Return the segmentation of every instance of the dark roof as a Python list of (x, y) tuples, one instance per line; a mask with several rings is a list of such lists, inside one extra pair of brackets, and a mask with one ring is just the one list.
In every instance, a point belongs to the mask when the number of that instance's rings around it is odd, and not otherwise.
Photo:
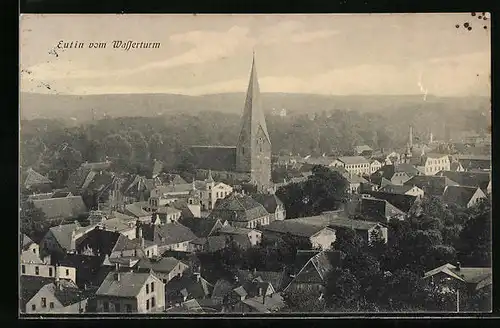
[(491, 169), (491, 157), (489, 156), (470, 156), (462, 155), (458, 157), (458, 161), (459, 161), (465, 170), (474, 169), (472, 168), (485, 170), (486, 169)]
[(283, 206), (283, 203), (276, 195), (272, 194), (254, 194), (256, 195), (252, 195), (252, 198), (262, 205), (263, 205), (267, 212), (270, 213), (275, 213), (278, 206)]
[(79, 191), (82, 186), (91, 172), (93, 172), (91, 168), (80, 167), (68, 177), (66, 184), (71, 191), (76, 192), (74, 191)]
[(35, 276), (31, 276), (21, 275), (20, 278), (20, 295), (21, 309), (24, 311), (27, 302), (44, 286), (55, 281), (55, 278), (48, 278)]
[(252, 247), (251, 241), (247, 235), (233, 235), (232, 237), (234, 242), (241, 248), (243, 249), (247, 249)]
[(65, 254), (63, 258), (55, 259), (55, 260), (59, 265), (64, 266), (72, 267), (76, 269), (76, 281), (78, 286), (82, 288), (86, 285), (92, 285), (92, 282), (99, 271), (104, 258), (101, 256), (91, 256), (76, 254)]
[(298, 222), (306, 224), (319, 226), (323, 227), (340, 228), (351, 228), (357, 230), (369, 230), (380, 223), (376, 222), (373, 222), (361, 220), (356, 220), (336, 215), (327, 214), (323, 214), (318, 216), (308, 217), (286, 220), (291, 221)]
[(284, 270), (278, 272), (272, 271), (260, 271), (242, 270), (238, 270), (237, 275), (240, 283), (249, 282), (256, 278), (261, 277), (262, 281), (270, 283), (276, 291), (278, 291), (287, 286), (284, 286), (286, 274)]
[(21, 238), (22, 244), (22, 248), (23, 250), (27, 249), (30, 245), (34, 243), (35, 242), (25, 234), (22, 234)]
[(460, 185), (455, 182), (444, 176), (432, 176), (418, 175), (413, 177), (409, 180), (403, 183), (405, 185), (416, 186), (422, 189), (427, 195), (438, 196), (442, 196), (442, 195), (446, 186)]
[(450, 204), (456, 204), (461, 206), (466, 207), (467, 205), (478, 189), (478, 187), (453, 186), (452, 186), (447, 186), (443, 194), (443, 202)]
[(234, 193), (225, 198), (217, 200), (215, 207), (210, 214), (208, 218), (218, 218), (222, 220), (244, 222), (249, 221), (266, 216), (269, 214), (261, 204), (249, 196)]
[(404, 215), (404, 212), (398, 209), (385, 200), (381, 199), (371, 198), (361, 198), (361, 213), (369, 219), (377, 221), (386, 222), (390, 218), (394, 216)]
[(194, 167), (198, 169), (209, 169), (217, 171), (235, 171), (236, 163), (236, 147), (212, 146), (192, 146), (190, 150), (193, 155), (193, 159)]
[(177, 222), (173, 222), (161, 226), (157, 225), (142, 225), (143, 233), (144, 238), (148, 240), (153, 241), (159, 245), (170, 245), (174, 244), (193, 240), (197, 238), (195, 234), (191, 230), (185, 226)]
[(178, 222), (187, 227), (198, 237), (208, 237), (212, 232), (212, 231), (222, 227), (222, 224), (219, 219), (213, 218), (197, 218), (181, 217)]
[(296, 236), (309, 238), (325, 228), (325, 227), (315, 225), (311, 225), (299, 222), (288, 220), (282, 221), (273, 221), (268, 225), (262, 226), (262, 230), (267, 231), (280, 233), (285, 234), (289, 233), (290, 234)]
[(120, 280), (118, 281), (115, 276), (115, 271), (110, 271), (100, 286), (95, 295), (103, 295), (121, 297), (135, 297), (137, 296), (151, 274), (150, 273), (132, 272), (120, 272)]
[(123, 235), (120, 234), (113, 249), (113, 252), (118, 252), (130, 250), (138, 250), (142, 248), (139, 239), (130, 240), (127, 236)]
[(341, 261), (341, 253), (337, 251), (324, 251), (316, 254), (311, 257), (299, 271), (296, 276), (292, 283), (324, 283), (326, 279), (329, 272), (334, 268), (339, 266)]
[[(72, 233), (78, 234), (84, 232), (88, 229), (92, 229), (88, 227), (82, 227), (77, 223), (70, 223), (72, 224), (67, 224), (55, 226), (50, 228), (49, 231), (63, 249), (70, 250), (72, 245), (71, 240), (72, 242)], [(75, 245), (76, 247), (76, 242)]]
[(56, 198), (52, 198), (40, 200), (33, 200), (33, 205), (43, 211), (47, 219), (72, 219), (77, 217), (87, 212), (87, 208), (81, 196), (68, 196), (70, 197)]
[(64, 307), (77, 303), (88, 298), (91, 296), (91, 292), (83, 290), (77, 288), (67, 287), (57, 288), (55, 284), (51, 283), (49, 286), (50, 290), (53, 294), (59, 301), (62, 305)]
[(385, 200), (395, 207), (403, 212), (408, 213), (409, 211), (414, 205), (418, 198), (417, 196), (403, 194), (393, 193), (381, 191), (366, 191), (366, 193), (371, 195), (376, 198)]
[(477, 290), (492, 283), (492, 271), (491, 267), (461, 267), (460, 269), (456, 266), (448, 263), (425, 273), (424, 278), (427, 278), (441, 272), (446, 274), (457, 279), (467, 283), (477, 285)]
[(216, 252), (225, 248), (226, 247), (227, 237), (225, 236), (210, 236), (206, 238), (205, 243), (207, 246), (207, 251), (210, 252)]
[(212, 294), (212, 298), (222, 298), (229, 295), (233, 290), (235, 287), (233, 283), (228, 281), (224, 279), (220, 279), (215, 283)]
[(344, 157), (339, 157), (338, 160), (345, 164), (349, 165), (352, 164), (369, 164), (370, 162), (369, 160), (362, 156), (342, 156)]
[(147, 258), (144, 258), (139, 261), (136, 266), (139, 269), (152, 269), (156, 272), (167, 273), (171, 272), (179, 263), (180, 261), (177, 259), (173, 257), (162, 257), (161, 259), (157, 261), (153, 261)]
[(488, 172), (468, 172), (446, 171), (441, 171), (435, 175), (441, 176), (445, 176), (451, 180), (457, 182), (460, 186), (475, 187), (480, 187), (484, 192), (487, 188), (491, 180), (491, 174)]
[(81, 252), (87, 248), (87, 247), (93, 250), (94, 254), (110, 255), (117, 242), (118, 238), (120, 237), (120, 233), (111, 231), (103, 230), (95, 228), (76, 241), (76, 248), (77, 252)]

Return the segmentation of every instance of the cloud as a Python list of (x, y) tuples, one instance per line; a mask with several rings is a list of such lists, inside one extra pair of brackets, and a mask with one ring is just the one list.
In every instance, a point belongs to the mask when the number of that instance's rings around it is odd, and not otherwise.
[(260, 44), (267, 45), (278, 43), (286, 42), (303, 43), (329, 37), (340, 33), (338, 32), (340, 31), (332, 30), (305, 31), (306, 27), (302, 22), (296, 21), (283, 21), (262, 29), (256, 41)]
[(340, 33), (339, 31), (329, 30), (318, 30), (320, 31), (310, 32), (306, 32), (300, 33), (296, 35), (293, 35), (290, 40), (293, 42), (301, 43), (308, 42), (320, 39), (327, 38), (331, 36), (336, 35)]

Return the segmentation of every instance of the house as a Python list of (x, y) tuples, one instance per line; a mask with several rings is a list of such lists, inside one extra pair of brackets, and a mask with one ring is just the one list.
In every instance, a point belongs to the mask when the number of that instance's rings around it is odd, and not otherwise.
[(202, 300), (210, 300), (214, 286), (202, 277), (198, 271), (192, 274), (185, 274), (173, 277), (165, 286), (166, 294), (165, 294), (167, 306), (175, 306), (191, 300), (197, 300), (198, 303)]
[(365, 185), (369, 183), (367, 180), (360, 176), (356, 175), (348, 175), (343, 177), (347, 180), (348, 186), (348, 193), (351, 194), (355, 194), (360, 193), (362, 184), (366, 184)]
[(228, 221), (229, 224), (233, 226), (251, 228), (255, 228), (261, 225), (267, 225), (270, 221), (270, 215), (266, 210), (264, 206), (249, 196), (234, 193), (225, 198), (218, 200), (215, 207), (207, 218), (218, 219), (222, 221)]
[(491, 156), (479, 155), (459, 155), (458, 157), (458, 161), (466, 171), (469, 171), (475, 169), (485, 171), (490, 171), (491, 169)]
[(416, 186), (404, 185), (386, 185), (378, 190), (378, 191), (386, 193), (399, 194), (404, 195), (408, 195), (417, 197), (421, 199), (424, 195), (424, 191)]
[(382, 163), (379, 161), (375, 159), (371, 159), (370, 162), (370, 174), (372, 174), (379, 170), (382, 166)]
[(309, 257), (306, 253), (307, 259), (305, 263), (302, 263), (303, 257), (299, 256), (296, 260), (300, 262), (295, 266), (300, 268), (297, 273), (292, 276), (292, 280), (284, 289), (284, 291), (292, 291), (317, 292), (318, 297), (324, 289), (326, 284), (328, 275), (331, 270), (339, 266), (341, 262), (341, 253), (337, 251), (323, 251), (315, 254), (313, 252)]
[(285, 207), (282, 201), (274, 194), (263, 194), (259, 193), (252, 195), (252, 198), (262, 205), (270, 215), (270, 221), (280, 220), (284, 220), (286, 217), (286, 212)]
[[(376, 184), (380, 187), (382, 187), (387, 184), (398, 185), (402, 185), (413, 176), (418, 175), (418, 170), (411, 166), (404, 164), (399, 164), (397, 165), (387, 165), (383, 166), (377, 171), (370, 176), (370, 181)], [(386, 183), (381, 182), (385, 178)]]
[(188, 269), (188, 265), (173, 257), (161, 257), (163, 258), (148, 259), (144, 258), (139, 261), (136, 265), (137, 270), (141, 272), (144, 271), (149, 272), (149, 270), (153, 270), (158, 278), (161, 279), (164, 284), (166, 284), (174, 278), (182, 276), (184, 272)]
[(81, 196), (69, 196), (67, 197), (55, 198), (41, 199), (33, 200), (33, 205), (44, 213), (47, 220), (52, 221), (63, 222), (68, 220), (72, 220), (83, 216), (88, 213), (87, 208)]
[(416, 210), (420, 202), (420, 198), (418, 196), (410, 195), (380, 191), (372, 191), (366, 193), (375, 198), (385, 200), (393, 206), (404, 213), (409, 214), (412, 210)]
[(202, 211), (209, 211), (213, 209), (218, 199), (223, 199), (233, 192), (233, 188), (231, 186), (221, 182), (215, 182), (213, 178), (210, 169), (207, 178), (203, 181), (196, 180), (194, 183), (195, 190), (199, 193), (199, 197), (201, 201), (201, 207)]
[(360, 145), (362, 146), (358, 146), (354, 147), (354, 151), (357, 156), (371, 156), (373, 152), (373, 149), (367, 145)]
[(41, 287), (35, 295), (26, 302), (26, 313), (70, 313), (77, 314), (86, 312), (87, 308), (87, 302), (91, 294), (89, 291), (79, 289), (74, 283), (70, 282), (70, 283), (56, 278), (55, 282), (51, 282)]
[(450, 165), (450, 171), (455, 172), (464, 172), (465, 170), (461, 163), (457, 161), (455, 162), (451, 162)]
[(463, 267), (458, 263), (454, 265), (448, 263), (425, 273), (423, 279), (427, 279), (432, 281), (432, 283), (442, 286), (442, 291), (454, 291), (457, 287), (460, 289), (472, 293), (477, 291), (492, 284), (492, 268), (467, 267)]
[(116, 270), (109, 273), (96, 292), (96, 308), (97, 312), (127, 313), (152, 313), (165, 311), (165, 285), (156, 275), (151, 272), (146, 273), (140, 272), (121, 272), (118, 265)]
[(382, 223), (360, 220), (356, 220), (338, 215), (334, 215), (327, 213), (317, 216), (300, 218), (288, 220), (289, 221), (299, 222), (305, 224), (314, 225), (324, 227), (328, 227), (336, 231), (343, 229), (352, 229), (362, 237), (366, 241), (370, 243), (374, 233), (377, 233), (386, 243), (388, 239), (388, 229)]
[(95, 228), (84, 235), (77, 240), (75, 249), (77, 254), (92, 256), (100, 256), (111, 255), (112, 251), (115, 246), (117, 241), (120, 236), (120, 232), (106, 230), (99, 226), (96, 226)]
[(351, 174), (356, 175), (370, 174), (370, 161), (364, 157), (360, 156), (345, 156), (338, 158), (333, 162), (331, 166), (337, 167), (341, 167)]
[(257, 295), (252, 295), (252, 288), (255, 293), (256, 289), (257, 288), (247, 287), (247, 284), (251, 284), (255, 282), (265, 282), (270, 285), (269, 291), (272, 293), (277, 292), (281, 292), (286, 286), (289, 283), (288, 276), (285, 269), (277, 272), (273, 271), (259, 271), (255, 269), (253, 270), (237, 270), (238, 283), (246, 289), (247, 295), (251, 297)]
[(239, 311), (244, 313), (248, 312), (253, 313), (253, 312), (262, 313), (271, 313), (280, 311), (286, 305), (281, 294), (274, 293), (268, 296), (264, 294), (261, 296), (257, 296), (250, 298), (246, 298), (241, 301)]
[(67, 253), (76, 251), (76, 241), (84, 235), (95, 228), (94, 226), (81, 227), (77, 221), (73, 223), (61, 225), (50, 228), (40, 243), (40, 251), (43, 256), (48, 254), (52, 255), (59, 254), (63, 255)]
[(211, 236), (199, 238), (190, 241), (190, 250), (196, 252), (203, 252), (210, 253), (219, 251), (225, 248), (229, 240), (228, 236)]
[(50, 192), (52, 189), (52, 181), (45, 176), (37, 172), (33, 168), (28, 168), (21, 176), (22, 186), (27, 190), (34, 192)]
[(189, 242), (197, 238), (189, 228), (177, 222), (162, 225), (144, 224), (141, 225), (143, 233), (145, 239), (153, 242), (158, 245), (158, 250), (159, 254), (163, 254), (164, 252), (169, 250), (187, 252), (189, 249)]
[(169, 223), (176, 222), (180, 219), (182, 212), (182, 210), (175, 208), (177, 207), (166, 205), (168, 206), (162, 206), (157, 208), (153, 214), (154, 217), (158, 217), (160, 224), (164, 224)]
[(440, 171), (450, 171), (450, 160), (448, 155), (446, 154), (429, 153), (423, 155), (416, 159), (418, 162), (415, 162), (416, 165), (422, 167), (423, 172), (427, 175), (433, 175)]
[[(102, 263), (103, 264), (105, 256), (86, 255), (80, 254), (67, 254), (63, 257), (57, 258), (52, 259), (51, 265), (57, 265), (61, 268), (74, 268), (76, 272), (75, 274), (77, 286), (81, 289), (91, 289), (96, 276), (101, 268)], [(64, 275), (60, 274), (60, 277), (64, 277)], [(65, 273), (64, 271), (60, 273)]]
[(59, 277), (72, 282), (76, 284), (76, 268), (67, 266), (52, 265), (49, 263), (41, 263), (21, 262), (21, 276), (30, 276), (50, 278), (54, 278)]
[(112, 232), (116, 232), (127, 237), (127, 238), (132, 239), (136, 238), (136, 231), (137, 219), (129, 216), (127, 216), (118, 212), (113, 212), (112, 217), (97, 224), (98, 227), (103, 230)]
[(379, 199), (371, 197), (367, 198), (361, 198), (361, 207), (360, 214), (367, 219), (371, 221), (385, 223), (389, 222), (392, 219), (397, 219), (402, 220), (406, 217), (406, 213), (400, 210), (384, 199)]
[(185, 226), (191, 230), (197, 237), (201, 238), (210, 236), (216, 233), (216, 232), (225, 225), (218, 219), (206, 218), (203, 219), (199, 218), (180, 218), (179, 223)]
[(124, 209), (123, 214), (130, 216), (142, 222), (147, 222), (151, 221), (152, 215), (152, 213), (144, 209), (144, 208), (148, 206), (144, 203), (142, 202), (136, 202), (134, 203), (125, 205)]
[(119, 236), (117, 241), (109, 257), (112, 258), (128, 257), (139, 258), (151, 258), (159, 255), (158, 245), (154, 241), (148, 240), (142, 236), (142, 228), (140, 225), (137, 229), (137, 238), (133, 239), (130, 239), (122, 235)]
[(233, 227), (229, 225), (225, 226), (221, 227), (217, 230), (217, 234), (221, 235), (237, 237), (235, 236), (243, 236), (247, 238), (250, 242), (252, 246), (259, 245), (262, 239), (262, 232), (258, 230), (254, 229), (245, 228), (237, 227)]
[(487, 198), (484, 192), (480, 188), (476, 187), (454, 186), (447, 186), (444, 191), (442, 198), (445, 204), (455, 204), (465, 208), (469, 208), (477, 204), (479, 200)]
[(43, 263), (42, 259), (40, 257), (40, 249), (38, 244), (37, 244), (26, 235), (25, 234), (21, 234), (20, 256), (21, 262)]
[(415, 176), (409, 180), (404, 183), (403, 185), (416, 186), (424, 191), (425, 195), (439, 197), (443, 195), (444, 191), (447, 186), (458, 186), (459, 184), (445, 176), (437, 176)]
[(145, 200), (147, 200), (151, 191), (154, 187), (151, 181), (145, 177), (137, 174), (132, 174), (125, 177), (121, 183), (119, 188), (120, 194), (124, 198), (126, 202), (135, 202)]
[(191, 300), (184, 301), (180, 303), (165, 310), (165, 312), (170, 313), (195, 313), (200, 314), (205, 313), (204, 309), (196, 299), (189, 299)]
[(262, 227), (264, 236), (267, 239), (273, 240), (289, 234), (309, 242), (311, 243), (313, 249), (317, 249), (316, 248), (325, 250), (330, 248), (332, 243), (335, 241), (335, 231), (327, 227), (315, 226), (289, 220), (283, 221), (276, 221), (266, 226)]
[(479, 187), (482, 191), (486, 193), (490, 192), (491, 186), (491, 172), (469, 172), (442, 171), (435, 174), (438, 176), (444, 176), (457, 183), (461, 186), (472, 187)]

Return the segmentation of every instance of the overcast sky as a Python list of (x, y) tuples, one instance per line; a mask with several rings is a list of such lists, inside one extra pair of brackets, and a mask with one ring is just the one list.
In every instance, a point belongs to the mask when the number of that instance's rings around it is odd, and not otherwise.
[[(20, 43), (21, 91), (45, 93), (79, 94), (134, 93), (176, 93), (192, 95), (229, 92), (245, 92), (248, 79), (253, 49), (256, 54), (256, 63), (262, 92), (289, 92), (344, 95), (369, 94), (421, 94), (425, 93), (444, 96), (490, 95), (490, 21), (477, 19), (469, 14), (366, 14), (362, 15), (61, 15), (22, 15), (20, 25)], [(161, 43), (160, 49), (132, 49), (127, 51), (112, 48), (110, 42), (114, 40)], [(58, 57), (50, 53), (60, 40), (85, 42), (85, 49), (56, 50)], [(107, 49), (87, 49), (88, 42), (108, 42)], [(454, 26), (470, 21), (472, 31)]]

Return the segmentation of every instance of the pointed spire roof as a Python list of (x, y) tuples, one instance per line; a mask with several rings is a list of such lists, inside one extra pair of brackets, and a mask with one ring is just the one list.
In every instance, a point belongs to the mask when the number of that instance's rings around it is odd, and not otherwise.
[(252, 64), (251, 71), (242, 118), (240, 137), (244, 134), (250, 135), (251, 137), (245, 139), (248, 141), (254, 139), (252, 138), (261, 128), (270, 144), (270, 138), (268, 132), (264, 114), (262, 108), (257, 72), (255, 62), (255, 52), (253, 52)]
[(212, 173), (210, 169), (209, 168), (207, 179), (206, 181), (209, 182), (214, 182), (212, 175)]

